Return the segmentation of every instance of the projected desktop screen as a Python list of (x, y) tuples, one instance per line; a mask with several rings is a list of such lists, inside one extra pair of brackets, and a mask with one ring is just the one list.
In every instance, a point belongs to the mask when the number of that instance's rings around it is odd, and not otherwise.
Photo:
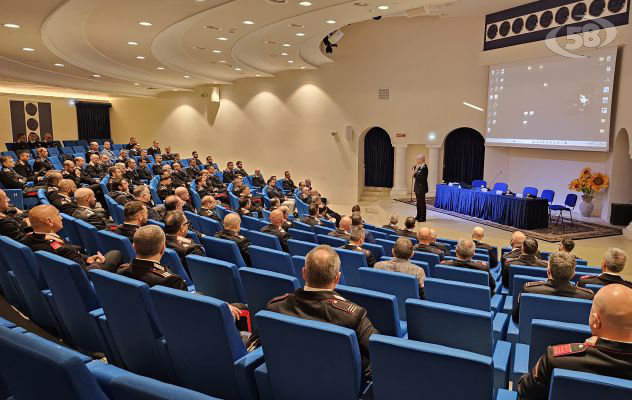
[(490, 66), (486, 134), (486, 144), (490, 146), (501, 146), (594, 151), (609, 151), (610, 125), (617, 51), (615, 47), (586, 53), (587, 58), (554, 57)]

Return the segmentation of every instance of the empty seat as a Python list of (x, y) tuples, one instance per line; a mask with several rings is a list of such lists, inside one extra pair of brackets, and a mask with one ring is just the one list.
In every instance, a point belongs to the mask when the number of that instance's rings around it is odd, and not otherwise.
[(64, 238), (64, 239), (70, 243), (81, 246), (82, 245), (81, 238), (79, 234), (75, 225), (77, 219), (64, 213), (60, 213), (63, 223), (63, 228), (58, 234)]
[(230, 303), (247, 303), (244, 291), (238, 269), (235, 264), (224, 261), (202, 256), (192, 255), (187, 255), (186, 259), (193, 282), (197, 291), (209, 296), (217, 298)]
[(283, 251), (278, 237), (273, 235), (268, 234), (256, 231), (250, 230), (246, 236), (250, 240), (251, 244), (262, 247), (279, 251)]
[(334, 230), (328, 227), (323, 226), (319, 225), (312, 225), (311, 227), (315, 234), (316, 233), (318, 235), (323, 235), (327, 236), (328, 234)]
[(399, 310), (400, 318), (406, 320), (406, 306), (405, 304), (407, 299), (419, 299), (419, 287), (417, 277), (403, 273), (388, 271), (378, 270), (363, 267), (359, 269), (359, 275), (362, 288), (392, 294), (396, 296)]
[(259, 310), (265, 310), (268, 302), (274, 298), (288, 293), (292, 293), (301, 286), (298, 279), (293, 276), (278, 273), (254, 268), (243, 268), (238, 271), (241, 278), (248, 302), (249, 309), (252, 315), (256, 314)]
[[(314, 233), (314, 230), (311, 225), (301, 222), (297, 220), (293, 220), (293, 228), (299, 230), (303, 231), (305, 232)], [(264, 217), (265, 215), (265, 209), (264, 211)], [(269, 220), (269, 216), (268, 219), (266, 220)]]
[(431, 253), (415, 251), (411, 259), (425, 262), (428, 264), (430, 275), (430, 277), (436, 277), (435, 266), (440, 264), (441, 260), (439, 255)]
[(487, 272), (459, 267), (444, 265), (437, 265), (435, 268), (435, 272), (434, 277), (441, 279), (457, 281), (475, 284), (489, 287), (489, 275)]
[(549, 399), (554, 400), (558, 400), (576, 398), (591, 398), (602, 400), (618, 400), (632, 397), (632, 380), (628, 380), (583, 372), (555, 369), (553, 373)]
[(289, 234), (292, 239), (308, 242), (314, 243), (318, 243), (316, 235), (314, 233), (299, 229), (296, 226), (297, 222), (293, 222), (294, 228), (290, 228), (288, 231)]
[(252, 267), (262, 269), (292, 276), (295, 274), (294, 269), (290, 255), (284, 252), (258, 246), (251, 245), (249, 248), (249, 254), (251, 259)]
[(478, 309), (484, 311), (491, 311), (495, 312), (502, 308), (502, 296), (498, 295), (490, 296), (490, 289), (488, 285), (477, 285), (469, 283), (435, 278), (427, 278), (424, 285), (425, 293), (425, 299), (430, 301), (447, 304)]

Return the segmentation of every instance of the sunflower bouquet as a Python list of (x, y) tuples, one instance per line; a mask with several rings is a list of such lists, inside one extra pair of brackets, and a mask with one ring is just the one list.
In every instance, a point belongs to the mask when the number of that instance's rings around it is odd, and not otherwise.
[(593, 172), (588, 166), (582, 169), (579, 177), (570, 182), (568, 188), (573, 191), (582, 193), (587, 196), (591, 196), (607, 188), (609, 184), (609, 177), (601, 172)]

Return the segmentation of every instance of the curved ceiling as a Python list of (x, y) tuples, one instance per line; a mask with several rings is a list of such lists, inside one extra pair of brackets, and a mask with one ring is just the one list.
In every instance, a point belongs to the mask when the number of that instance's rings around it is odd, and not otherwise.
[(13, 79), (117, 95), (150, 96), (169, 90), (191, 90), (204, 84), (226, 84), (242, 78), (268, 77), (287, 70), (316, 68), (331, 61), (321, 50), (322, 39), (330, 32), (350, 24), (379, 16), (478, 15), (527, 2), (511, 0), (369, 0), (365, 1), (315, 0), (306, 1), (292, 0), (22, 0), (3, 4), (0, 31), (0, 74)]

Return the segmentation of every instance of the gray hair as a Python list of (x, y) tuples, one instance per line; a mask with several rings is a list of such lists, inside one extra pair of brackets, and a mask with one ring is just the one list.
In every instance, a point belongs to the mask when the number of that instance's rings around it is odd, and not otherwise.
[(609, 248), (606, 252), (604, 256), (604, 261), (609, 271), (617, 273), (621, 272), (624, 268), (626, 264), (627, 260), (627, 254), (623, 250), (616, 248)]
[(397, 225), (399, 220), (399, 214), (397, 213), (393, 213), (390, 218), (390, 224), (395, 225)]
[(575, 257), (568, 253), (562, 252), (553, 252), (549, 257), (549, 268), (551, 276), (554, 280), (563, 281), (568, 281), (574, 276), (575, 272), (575, 268), (576, 264)]
[(306, 285), (316, 288), (326, 287), (335, 281), (337, 275), (340, 269), (340, 259), (337, 253), (328, 245), (319, 245), (307, 254), (305, 264), (305, 271)]
[(413, 253), (413, 247), (412, 243), (410, 239), (403, 237), (397, 239), (393, 248), (393, 255), (397, 258), (406, 260), (410, 259)]
[(470, 260), (474, 256), (476, 247), (475, 243), (470, 239), (459, 239), (456, 249), (456, 255), (465, 260)]
[(352, 242), (356, 242), (360, 241), (365, 238), (365, 233), (363, 227), (361, 226), (355, 226), (351, 229), (350, 236), (350, 241)]
[(133, 246), (137, 254), (137, 257), (151, 257), (160, 254), (165, 244), (165, 235), (161, 227), (154, 225), (147, 225), (138, 229), (134, 235), (133, 240)]

